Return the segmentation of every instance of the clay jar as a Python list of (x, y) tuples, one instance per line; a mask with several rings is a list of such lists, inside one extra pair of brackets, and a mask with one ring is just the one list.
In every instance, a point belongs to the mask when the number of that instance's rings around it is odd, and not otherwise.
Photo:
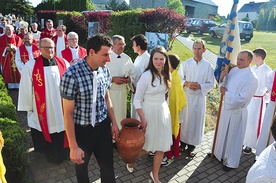
[(120, 130), (119, 137), (115, 138), (116, 144), (123, 161), (126, 163), (134, 163), (136, 160), (144, 144), (145, 140), (145, 132), (139, 129), (140, 122), (136, 119), (132, 118), (127, 118), (121, 121), (121, 123), (122, 129)]

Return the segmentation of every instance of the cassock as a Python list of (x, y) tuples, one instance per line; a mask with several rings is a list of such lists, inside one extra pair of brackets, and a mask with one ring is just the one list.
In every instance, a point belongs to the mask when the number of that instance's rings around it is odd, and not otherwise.
[[(28, 125), (31, 129), (32, 139), (35, 151), (45, 153), (49, 161), (53, 161), (55, 163), (59, 163), (66, 159), (68, 155), (68, 148), (64, 148), (65, 142), (64, 144), (65, 131), (63, 114), (61, 98), (59, 88), (60, 80), (61, 76), (59, 66), (57, 65), (64, 65), (64, 72), (69, 66), (68, 62), (61, 58), (54, 57), (54, 64), (49, 65), (49, 61), (41, 56), (40, 56), (35, 60), (31, 60), (27, 62), (23, 68), (22, 73), (22, 78), (20, 84), (19, 90), (18, 107), (18, 111), (28, 111), (27, 115)], [(36, 95), (42, 100), (42, 98), (45, 98), (45, 104), (41, 105), (40, 109), (45, 109), (46, 113), (45, 117), (39, 114), (40, 120), (38, 116), (37, 104)], [(44, 134), (43, 130), (45, 125), (41, 126), (40, 123), (41, 117), (43, 121), (46, 117), (47, 121), (46, 125), (48, 129), (47, 133), (50, 135), (51, 142), (47, 141)], [(41, 71), (34, 69), (35, 65), (38, 61), (38, 59), (42, 59), (43, 63), (42, 67), (44, 74), (44, 81), (43, 83), (40, 75)], [(44, 92), (34, 90), (35, 85), (44, 85)], [(34, 80), (41, 81), (37, 84), (36, 84)], [(45, 96), (41, 96), (40, 97), (41, 93), (45, 93)], [(36, 76), (36, 79), (33, 77)], [(39, 113), (41, 112), (39, 109)]]
[(53, 29), (49, 30), (46, 28), (42, 30), (40, 36), (40, 40), (44, 38), (48, 38), (53, 39), (53, 38), (56, 34), (56, 29), (52, 28)]
[(184, 119), (181, 126), (180, 141), (190, 145), (197, 145), (201, 143), (204, 133), (205, 124), (206, 102), (206, 96), (208, 92), (212, 90), (215, 86), (214, 81), (214, 71), (211, 65), (207, 60), (203, 59), (197, 63), (193, 58), (189, 59), (189, 60), (182, 62), (178, 71), (179, 75), (181, 79), (182, 87), (186, 81), (191, 82), (196, 82), (201, 85), (201, 89), (194, 91), (185, 86), (184, 88), (187, 98), (187, 106), (183, 110)]
[(26, 62), (32, 59), (33, 59), (37, 58), (40, 54), (40, 50), (39, 50), (38, 46), (35, 46), (37, 45), (33, 43), (33, 44), (29, 46), (23, 45), (17, 48), (15, 56), (15, 60), (18, 71), (21, 73), (22, 69)]
[(56, 49), (55, 52), (56, 56), (61, 57), (62, 57), (62, 53), (61, 55), (62, 50), (63, 50), (68, 47), (69, 44), (67, 39), (67, 35), (65, 33), (63, 37), (60, 37), (56, 35), (51, 39), (54, 41)]
[[(136, 88), (136, 86), (138, 81), (140, 77), (147, 67), (150, 59), (150, 53), (149, 55), (148, 51), (145, 51), (142, 55), (138, 55), (135, 60), (134, 62), (134, 66), (136, 74), (136, 79), (134, 83), (133, 83)], [(131, 105), (131, 117), (137, 119), (139, 119), (138, 115), (134, 106), (135, 105)], [(134, 94), (132, 94), (131, 103), (132, 104), (134, 98)]]
[(220, 117), (218, 129), (217, 138), (215, 145), (215, 149), (214, 154), (216, 158), (220, 161), (222, 159), (225, 166), (232, 168), (238, 168), (240, 159), (247, 120), (247, 107), (249, 103), (256, 91), (258, 86), (258, 82), (257, 77), (253, 72), (250, 67), (240, 69), (236, 67), (231, 69), (226, 79), (227, 81), (225, 87), (227, 90), (225, 94)]
[[(113, 106), (114, 112), (118, 127), (120, 129), (122, 128), (120, 122), (124, 119), (126, 118), (127, 112), (127, 84), (123, 84), (119, 85), (114, 83), (113, 82), (109, 90), (110, 96)], [(118, 58), (117, 59), (118, 55), (112, 51), (111, 56), (110, 62), (106, 63), (107, 67), (109, 68), (111, 77), (122, 77), (129, 76), (132, 82), (136, 79), (136, 75), (133, 63), (130, 57), (124, 53), (123, 53), (119, 56), (122, 58)]]
[(272, 71), (270, 67), (264, 63), (258, 67), (255, 65), (251, 67), (252, 70), (256, 75), (258, 79), (258, 88), (256, 92), (250, 102), (247, 108), (248, 108), (248, 116), (246, 130), (243, 145), (250, 147), (255, 149), (258, 136), (259, 136), (262, 123), (266, 107), (265, 97), (269, 94), (267, 92), (266, 81), (268, 74)]
[[(274, 114), (275, 106), (275, 102), (271, 100), (271, 96), (270, 99), (270, 100), (267, 106), (264, 116), (263, 122), (261, 128), (260, 134), (256, 144), (256, 156), (259, 156), (262, 151), (268, 146), (266, 145), (273, 143), (274, 139), (271, 134), (269, 137), (270, 131), (270, 126), (271, 128), (272, 121)], [(273, 82), (276, 82), (275, 78), (275, 74), (276, 70), (275, 70), (269, 74), (266, 81), (266, 86), (268, 89), (271, 94), (272, 92), (272, 87), (275, 83)]]
[(6, 34), (0, 37), (0, 59), (4, 81), (8, 86), (8, 88), (18, 88), (18, 84), (20, 81), (20, 74), (17, 69), (16, 67), (15, 58), (15, 50), (7, 51), (7, 46), (9, 46), (9, 45), (15, 49), (23, 44), (21, 38), (13, 34), (10, 38)]
[(85, 57), (87, 53), (86, 54), (86, 49), (80, 46), (76, 47), (78, 48), (73, 48), (69, 47), (63, 50), (62, 49), (61, 55), (62, 53), (62, 58), (63, 58), (69, 62), (71, 64), (75, 62), (76, 60), (80, 60)]

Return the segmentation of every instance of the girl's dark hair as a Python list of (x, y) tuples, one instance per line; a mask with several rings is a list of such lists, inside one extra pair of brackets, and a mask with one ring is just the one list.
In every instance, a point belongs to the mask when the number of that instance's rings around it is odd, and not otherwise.
[(162, 46), (156, 46), (151, 52), (150, 58), (148, 66), (145, 70), (145, 71), (150, 70), (150, 71), (152, 75), (152, 80), (151, 84), (154, 88), (155, 86), (153, 84), (156, 76), (159, 80), (160, 78), (160, 84), (161, 82), (161, 77), (158, 73), (157, 69), (154, 67), (153, 62), (153, 57), (155, 53), (160, 53), (165, 56), (166, 62), (165, 60), (164, 68), (163, 68), (161, 73), (164, 77), (164, 83), (166, 84), (167, 88), (170, 88), (170, 79), (169, 66), (167, 53), (166, 49)]

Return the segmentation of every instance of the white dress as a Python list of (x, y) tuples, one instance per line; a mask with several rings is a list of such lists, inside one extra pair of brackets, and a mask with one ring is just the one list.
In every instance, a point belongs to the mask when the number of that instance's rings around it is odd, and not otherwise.
[(246, 183), (275, 183), (276, 181), (276, 142), (274, 142), (274, 143), (267, 147), (261, 154), (258, 159), (255, 163), (250, 169), (247, 175), (246, 179)]
[(147, 122), (147, 126), (145, 136), (145, 143), (143, 149), (147, 151), (151, 151), (153, 152), (157, 151), (161, 151), (165, 152), (169, 150), (172, 142), (171, 117), (167, 102), (165, 100), (165, 94), (167, 90), (166, 86), (163, 80), (160, 85), (160, 80), (156, 78), (154, 82), (154, 88), (151, 84), (152, 76), (150, 71), (146, 71), (146, 72), (142, 74), (140, 79), (137, 84), (138, 89), (135, 94), (134, 100), (134, 104), (135, 108), (142, 108), (145, 117)]

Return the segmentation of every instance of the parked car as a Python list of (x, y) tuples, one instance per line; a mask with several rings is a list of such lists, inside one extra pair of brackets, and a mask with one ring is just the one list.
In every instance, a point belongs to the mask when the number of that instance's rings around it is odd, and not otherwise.
[(196, 32), (201, 35), (201, 34), (205, 33), (209, 33), (209, 29), (212, 27), (216, 26), (216, 24), (213, 20), (205, 19), (198, 19), (194, 20), (189, 26), (188, 24), (187, 31), (188, 33), (195, 32)]
[[(244, 40), (249, 42), (252, 39), (253, 35), (253, 26), (251, 22), (243, 21), (238, 21), (240, 35), (240, 39), (244, 39)], [(222, 23), (221, 25), (210, 28), (209, 33), (211, 37), (222, 37), (224, 33), (227, 26), (227, 23)]]

